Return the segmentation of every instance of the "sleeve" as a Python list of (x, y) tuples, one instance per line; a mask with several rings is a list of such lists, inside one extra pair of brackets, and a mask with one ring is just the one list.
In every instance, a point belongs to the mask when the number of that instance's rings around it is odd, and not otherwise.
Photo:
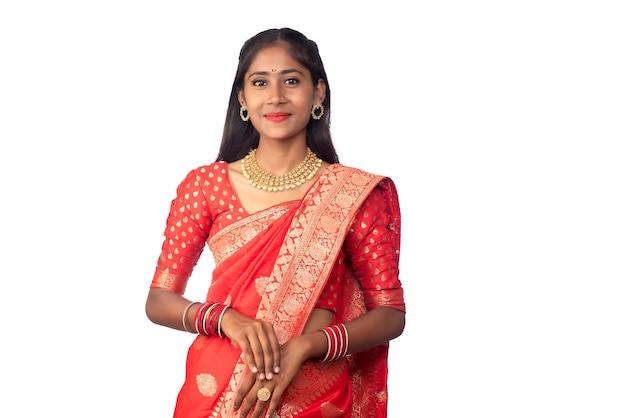
[(164, 239), (150, 288), (164, 288), (180, 294), (184, 293), (189, 278), (202, 252), (212, 224), (205, 194), (201, 186), (205, 181), (197, 170), (191, 170), (177, 188), (176, 197), (172, 200), (164, 234)]
[(380, 183), (371, 193), (360, 208), (347, 235), (345, 248), (363, 291), (367, 309), (383, 306), (391, 307), (405, 312), (403, 289), (399, 277), (400, 237), (400, 212), (396, 189), (392, 181), (387, 178)]

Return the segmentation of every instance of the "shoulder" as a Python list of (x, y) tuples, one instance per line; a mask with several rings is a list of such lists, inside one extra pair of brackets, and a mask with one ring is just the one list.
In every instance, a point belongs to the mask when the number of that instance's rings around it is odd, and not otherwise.
[(388, 176), (371, 172), (355, 167), (338, 164), (331, 164), (328, 168), (329, 172), (335, 175), (343, 175), (347, 178), (358, 183), (363, 182), (373, 183), (378, 187), (395, 189), (395, 185), (392, 179)]
[(357, 167), (345, 165), (338, 163), (328, 165), (328, 169), (337, 173), (344, 172), (352, 174), (365, 176), (370, 177), (386, 178), (387, 176), (379, 174), (374, 173)]
[(359, 184), (363, 184), (367, 191), (367, 200), (372, 201), (384, 202), (384, 204), (393, 215), (399, 217), (400, 208), (398, 192), (395, 184), (392, 178), (388, 176), (380, 174), (376, 174), (359, 168), (335, 164), (331, 166), (333, 170), (343, 171), (347, 174), (346, 178), (351, 182)]
[(214, 178), (217, 175), (227, 175), (227, 166), (226, 162), (222, 161), (218, 161), (213, 163), (199, 166), (191, 170), (190, 174), (192, 173), (197, 176), (202, 177)]
[(206, 189), (208, 186), (217, 182), (227, 182), (227, 172), (226, 163), (220, 161), (209, 164), (198, 166), (188, 171), (187, 172), (182, 180), (179, 184), (178, 188), (179, 192), (192, 189), (198, 190), (199, 189)]
[(200, 181), (211, 181), (214, 179), (222, 177), (227, 176), (227, 167), (226, 163), (222, 161), (214, 162), (214, 163), (198, 166), (188, 171), (185, 176), (185, 181), (193, 180)]

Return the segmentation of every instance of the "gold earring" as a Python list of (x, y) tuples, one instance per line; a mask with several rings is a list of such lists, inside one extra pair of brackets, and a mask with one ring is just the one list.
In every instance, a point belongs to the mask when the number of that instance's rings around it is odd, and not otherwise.
[(239, 112), (241, 120), (245, 122), (247, 122), (250, 118), (249, 112), (247, 106), (243, 105), (242, 105)]
[(312, 118), (316, 120), (320, 120), (322, 117), (324, 113), (324, 108), (322, 104), (314, 104), (312, 108), (311, 113)]

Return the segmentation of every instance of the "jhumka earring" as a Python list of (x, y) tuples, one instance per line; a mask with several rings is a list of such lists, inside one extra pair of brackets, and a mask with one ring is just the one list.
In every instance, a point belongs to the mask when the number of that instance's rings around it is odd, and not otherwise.
[(247, 122), (250, 118), (250, 117), (247, 106), (243, 105), (242, 105), (239, 112), (241, 120), (245, 122)]
[(314, 104), (312, 108), (311, 113), (312, 118), (316, 120), (320, 120), (322, 117), (324, 113), (324, 108), (322, 104)]

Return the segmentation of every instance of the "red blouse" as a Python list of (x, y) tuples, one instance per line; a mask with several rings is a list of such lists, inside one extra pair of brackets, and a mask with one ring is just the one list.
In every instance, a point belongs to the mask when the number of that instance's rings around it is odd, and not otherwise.
[[(166, 289), (183, 294), (190, 276), (209, 238), (218, 231), (249, 215), (242, 207), (229, 181), (225, 162), (218, 162), (191, 170), (178, 187), (176, 196), (172, 201), (164, 233), (165, 237), (151, 286)], [(393, 238), (399, 225), (394, 224), (389, 202), (379, 188), (375, 188), (358, 211), (344, 242), (344, 246), (316, 306), (334, 311), (348, 301), (340, 300), (340, 292), (336, 291), (348, 267), (352, 268), (362, 287), (367, 309), (385, 305), (405, 312), (403, 292), (399, 278), (399, 240)]]

